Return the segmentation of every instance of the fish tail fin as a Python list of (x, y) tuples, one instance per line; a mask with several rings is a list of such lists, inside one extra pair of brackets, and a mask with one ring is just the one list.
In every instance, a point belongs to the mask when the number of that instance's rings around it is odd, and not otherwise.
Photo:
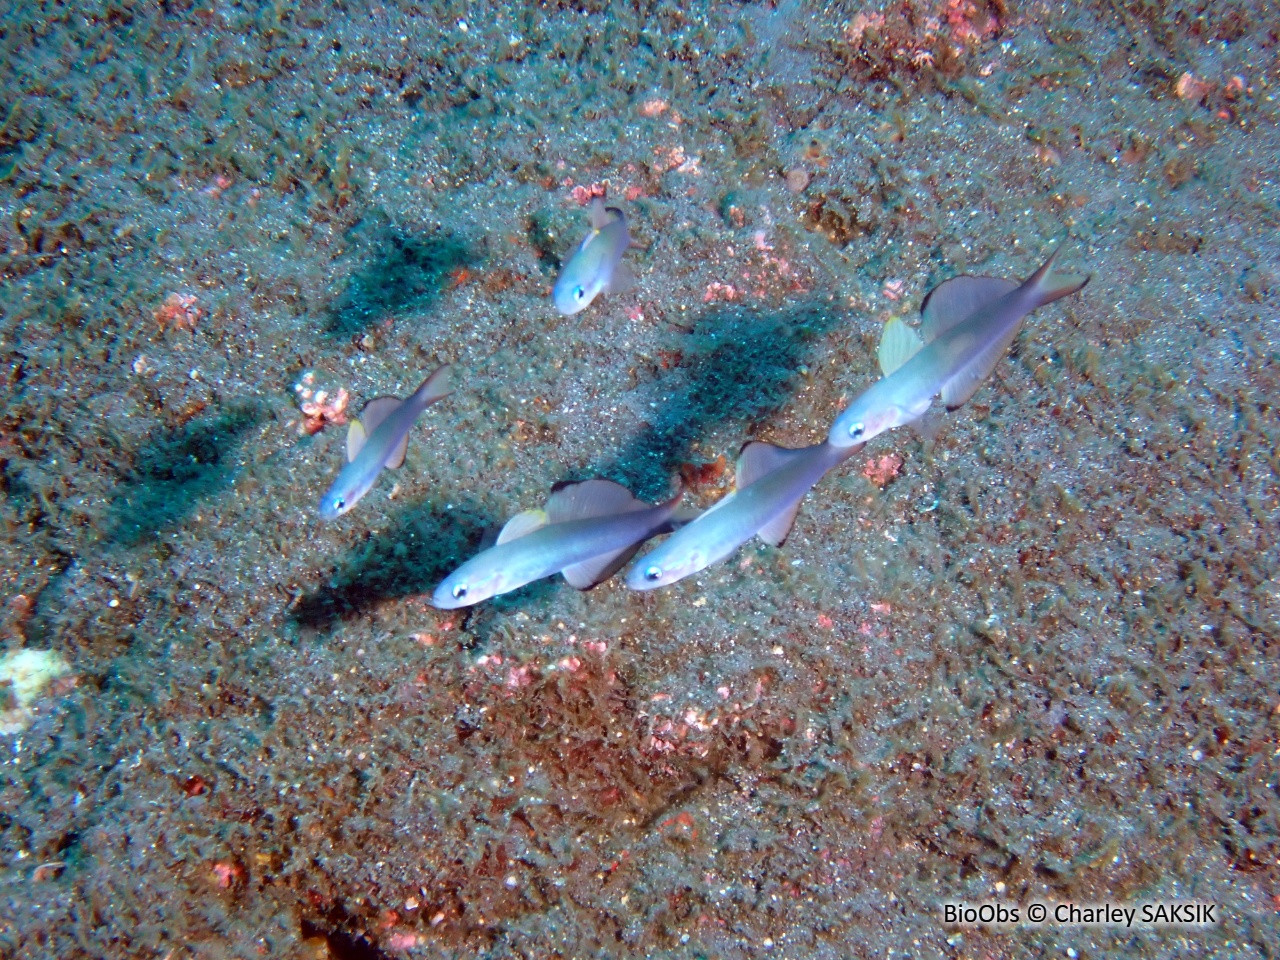
[(453, 365), (445, 363), (426, 377), (415, 393), (428, 403), (434, 402), (453, 392), (452, 379)]
[(1036, 307), (1043, 306), (1056, 300), (1074, 293), (1083, 288), (1091, 278), (1091, 274), (1067, 274), (1055, 272), (1054, 265), (1064, 244), (1060, 243), (1045, 262), (1026, 282), (1026, 287), (1035, 294)]

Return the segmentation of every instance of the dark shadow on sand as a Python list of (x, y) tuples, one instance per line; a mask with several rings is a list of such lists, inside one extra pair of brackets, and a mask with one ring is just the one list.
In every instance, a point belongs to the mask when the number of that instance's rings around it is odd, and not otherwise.
[(331, 306), (325, 332), (333, 336), (348, 337), (367, 329), (389, 315), (409, 310), (421, 311), (429, 307), (457, 271), (478, 265), (483, 259), (483, 254), (458, 235), (443, 227), (411, 233), (392, 223), (385, 213), (379, 210), (370, 213), (348, 231), (345, 238), (353, 255), (363, 259), (362, 265), (353, 271), (346, 288)]
[[(826, 300), (774, 310), (729, 306), (708, 310), (689, 327), (676, 332), (652, 369), (653, 379), (636, 387), (642, 403), (654, 402), (646, 429), (616, 455), (601, 457), (596, 474), (623, 482), (641, 498), (655, 502), (670, 495), (671, 478), (690, 457), (693, 445), (725, 425), (739, 425), (741, 443), (750, 440), (790, 399), (803, 380), (799, 368), (812, 355), (828, 332), (846, 318)], [(740, 445), (719, 452), (732, 462)]]
[(426, 600), (439, 581), (472, 555), (485, 529), (494, 525), (496, 519), (465, 503), (450, 511), (432, 510), (408, 504), (388, 528), (354, 547), (340, 562), (338, 570), (327, 583), (301, 598), (291, 611), (293, 620), (306, 630), (329, 631), (340, 621), (351, 619), (384, 601), (421, 596)]
[(233, 402), (172, 431), (157, 430), (141, 445), (129, 471), (124, 477), (104, 521), (106, 538), (128, 547), (133, 547), (184, 519), (200, 502), (225, 490), (238, 470), (238, 450), (246, 435), (263, 420), (263, 412), (254, 405)]

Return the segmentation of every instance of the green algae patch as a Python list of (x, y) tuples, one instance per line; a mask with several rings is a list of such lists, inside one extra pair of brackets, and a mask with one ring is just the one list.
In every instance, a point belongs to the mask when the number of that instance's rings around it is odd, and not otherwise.
[(34, 715), (32, 706), (54, 679), (70, 673), (70, 665), (59, 652), (25, 649), (12, 652), (0, 659), (0, 734), (17, 734), (29, 725)]

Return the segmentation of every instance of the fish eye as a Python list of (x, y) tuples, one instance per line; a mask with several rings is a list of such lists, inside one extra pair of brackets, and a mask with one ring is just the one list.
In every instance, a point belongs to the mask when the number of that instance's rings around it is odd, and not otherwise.
[(465, 584), (456, 584), (452, 590), (452, 596), (456, 599), (460, 599), (466, 596), (468, 588)]
[(662, 574), (662, 569), (655, 565), (647, 568), (644, 573), (646, 580), (653, 582), (661, 578)]
[(338, 498), (335, 502), (334, 506), (338, 510), (343, 510), (345, 507), (345, 498)]
[(585, 288), (579, 285), (574, 288), (573, 293), (576, 300), (581, 301), (585, 296)]
[(860, 438), (865, 431), (865, 425), (860, 422), (850, 426), (849, 431), (850, 438), (856, 439)]

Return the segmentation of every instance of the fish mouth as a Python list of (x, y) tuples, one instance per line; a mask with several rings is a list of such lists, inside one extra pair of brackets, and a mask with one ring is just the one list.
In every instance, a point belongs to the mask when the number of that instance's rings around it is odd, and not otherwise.
[(432, 594), (431, 602), (434, 607), (438, 609), (447, 610), (456, 609), (464, 605), (456, 600), (442, 583)]

